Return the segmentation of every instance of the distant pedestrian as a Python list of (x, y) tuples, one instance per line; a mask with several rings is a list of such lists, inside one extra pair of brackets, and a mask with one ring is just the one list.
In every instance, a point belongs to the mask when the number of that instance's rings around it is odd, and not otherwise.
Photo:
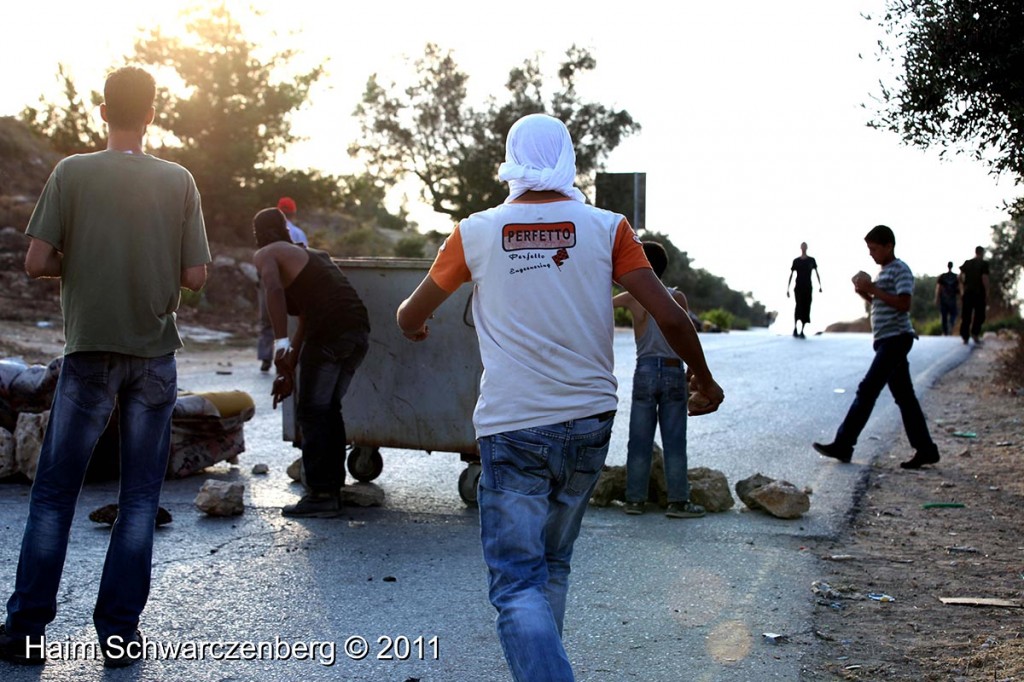
[(65, 353), (33, 484), (13, 594), (7, 602), (7, 620), (0, 628), (0, 659), (25, 664), (45, 663), (45, 628), (54, 618), (73, 517), (91, 455), (113, 412), (118, 408), (120, 441), (120, 485), (117, 517), (112, 527), (92, 617), (107, 667), (131, 665), (142, 658), (139, 619), (149, 597), (155, 522), (170, 452), (171, 416), (177, 398), (175, 351), (182, 346), (174, 321), (182, 287), (197, 291), (204, 285), (210, 256), (196, 183), (185, 168), (144, 153), (142, 144), (146, 129), (155, 116), (155, 81), (149, 73), (134, 66), (115, 70), (106, 80), (100, 113), (109, 130), (105, 151), (70, 156), (57, 163), (38, 201), (26, 231), (31, 240), (24, 265), (29, 277), (60, 277), (65, 340)]
[(796, 281), (793, 287), (793, 295), (795, 300), (793, 337), (805, 338), (804, 328), (810, 321), (810, 313), (813, 287), (811, 273), (813, 271), (818, 280), (819, 294), (822, 290), (820, 276), (815, 259), (807, 255), (808, 244), (805, 242), (800, 244), (801, 255), (793, 260), (787, 286), (787, 299), (790, 295), (790, 286), (793, 282), (793, 275), (796, 274)]
[(940, 310), (942, 329), (943, 336), (952, 335), (957, 317), (958, 304), (960, 297), (960, 281), (957, 275), (952, 272), (954, 263), (951, 261), (947, 263), (947, 272), (938, 276), (936, 286), (935, 301)]
[(989, 276), (990, 270), (989, 263), (983, 259), (985, 249), (979, 245), (975, 250), (975, 257), (964, 262), (960, 268), (960, 280), (962, 287), (962, 308), (960, 334), (964, 344), (968, 343), (969, 338), (973, 338), (976, 344), (981, 344), (982, 326), (986, 318), (987, 296), (989, 288)]
[(512, 676), (518, 682), (567, 682), (574, 679), (562, 635), (574, 543), (607, 454), (617, 401), (613, 364), (613, 311), (609, 294), (616, 280), (654, 317), (673, 350), (691, 367), (703, 405), (691, 414), (714, 412), (725, 397), (707, 367), (700, 341), (690, 320), (652, 271), (636, 236), (624, 216), (588, 205), (582, 193), (572, 185), (576, 176), (575, 154), (567, 128), (558, 118), (534, 113), (513, 123), (506, 140), (506, 162), (499, 167), (499, 179), (509, 182), (509, 197), (499, 206), (465, 217), (443, 244), (427, 276), (397, 310), (397, 321), (405, 336), (417, 342), (428, 339), (430, 314), (464, 283), (472, 282), (474, 319), (484, 371), (474, 418), (482, 465), (478, 496), (483, 554), (489, 570), (490, 599), (497, 612), (497, 630)]
[[(629, 292), (622, 292), (613, 297), (613, 306), (627, 309), (631, 312), (637, 353), (633, 384), (627, 448), (627, 483), (624, 509), (627, 514), (636, 515), (644, 513), (648, 498), (655, 429), (660, 424), (663, 457), (667, 488), (667, 516), (671, 518), (694, 518), (705, 516), (705, 507), (691, 502), (688, 477), (687, 436), (688, 383), (684, 363), (672, 349), (654, 320)], [(664, 247), (656, 242), (643, 242), (643, 250), (655, 273), (660, 279), (668, 265), (668, 256)], [(669, 292), (682, 309), (689, 310), (684, 293), (670, 287)]]
[(890, 227), (879, 225), (870, 230), (865, 239), (870, 257), (882, 267), (874, 283), (866, 273), (860, 272), (854, 278), (854, 290), (870, 304), (875, 356), (866, 374), (859, 385), (853, 402), (832, 443), (813, 443), (813, 448), (822, 455), (844, 462), (850, 461), (859, 436), (864, 427), (883, 388), (887, 385), (901, 413), (904, 427), (914, 454), (911, 459), (900, 464), (903, 469), (914, 469), (940, 461), (939, 452), (930, 435), (923, 412), (914, 391), (907, 357), (916, 337), (909, 316), (914, 288), (914, 279), (910, 268), (894, 255), (895, 237)]

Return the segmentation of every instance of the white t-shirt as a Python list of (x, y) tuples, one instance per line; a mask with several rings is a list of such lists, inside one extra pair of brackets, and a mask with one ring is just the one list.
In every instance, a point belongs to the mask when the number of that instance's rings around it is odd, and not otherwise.
[(474, 419), (477, 437), (582, 418), (617, 408), (613, 350), (613, 316), (611, 300), (612, 280), (638, 268), (651, 268), (636, 235), (623, 216), (566, 198), (542, 201), (517, 200), (473, 215), (462, 221), (442, 246), (429, 274), (439, 287), (451, 293), (466, 281), (474, 282), (473, 311), (484, 369)]

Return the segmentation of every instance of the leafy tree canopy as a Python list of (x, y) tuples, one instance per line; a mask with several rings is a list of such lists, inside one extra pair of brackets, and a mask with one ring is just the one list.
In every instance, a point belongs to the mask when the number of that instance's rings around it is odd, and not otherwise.
[(497, 167), (504, 159), (504, 140), (512, 124), (526, 114), (542, 112), (558, 117), (567, 124), (576, 145), (577, 168), (583, 187), (590, 186), (589, 176), (601, 167), (604, 158), (627, 136), (641, 129), (628, 112), (582, 100), (576, 90), (577, 76), (596, 67), (596, 62), (588, 50), (570, 47), (558, 71), (559, 88), (546, 99), (544, 78), (536, 57), (511, 70), (506, 84), (507, 98), (503, 103), (491, 98), (480, 108), (467, 103), (467, 75), (459, 68), (450, 52), (428, 43), (422, 57), (414, 62), (415, 82), (402, 90), (395, 82), (382, 86), (376, 74), (370, 77), (362, 100), (354, 112), (361, 120), (362, 138), (350, 146), (349, 153), (367, 161), (372, 174), (392, 184), (410, 175), (422, 184), (424, 197), (436, 211), (457, 220), (500, 203), (507, 195), (507, 187), (497, 179)]
[[(296, 74), (292, 61), (297, 52), (286, 48), (268, 55), (243, 34), (241, 23), (220, 3), (208, 7), (196, 6), (183, 13), (185, 32), (179, 37), (166, 36), (156, 29), (143, 35), (126, 61), (151, 69), (158, 80), (157, 117), (149, 134), (158, 141), (153, 153), (182, 164), (193, 173), (202, 196), (204, 214), (211, 239), (243, 243), (251, 242), (251, 217), (259, 208), (275, 204), (280, 196), (292, 196), (301, 208), (316, 207), (346, 211), (368, 226), (404, 229), (411, 227), (404, 210), (394, 216), (383, 207), (385, 185), (367, 176), (334, 177), (314, 170), (289, 170), (276, 165), (277, 155), (298, 139), (291, 129), (290, 116), (308, 103), (311, 88), (324, 74), (322, 65)], [(88, 98), (81, 96), (63, 66), (58, 73), (66, 102), (49, 103), (42, 99), (39, 107), (26, 107), (21, 119), (50, 139), (58, 151), (67, 154), (92, 151), (104, 147), (106, 134), (93, 114), (103, 96), (94, 90)]]
[(896, 67), (895, 83), (882, 83), (879, 109), (872, 125), (898, 133), (906, 143), (922, 147), (939, 146), (944, 154), (948, 149), (967, 152), (989, 164), (997, 172), (1014, 174), (1019, 182), (1024, 176), (1024, 4), (1017, 0), (888, 0), (885, 13), (879, 22), (888, 38), (880, 43), (880, 60)]
[(244, 36), (241, 25), (222, 4), (190, 9), (185, 14), (186, 33), (181, 37), (164, 36), (158, 29), (150, 32), (135, 44), (134, 62), (173, 70), (180, 82), (176, 88), (162, 87), (158, 90), (157, 126), (169, 134), (162, 154), (181, 163), (193, 173), (203, 196), (204, 214), (211, 229), (248, 235), (248, 223), (253, 213), (251, 189), (259, 187), (275, 174), (269, 173), (277, 154), (298, 138), (291, 132), (290, 114), (306, 104), (311, 86), (324, 74), (321, 65), (305, 72), (280, 75), (296, 52), (286, 49), (261, 58), (255, 44)]
[(989, 253), (990, 267), (990, 286), (993, 291), (989, 301), (1000, 311), (1011, 314), (1015, 312), (1019, 314), (1021, 301), (1018, 296), (1018, 286), (1024, 266), (1024, 200), (1018, 200), (1011, 208), (1011, 220), (992, 226), (992, 246)]

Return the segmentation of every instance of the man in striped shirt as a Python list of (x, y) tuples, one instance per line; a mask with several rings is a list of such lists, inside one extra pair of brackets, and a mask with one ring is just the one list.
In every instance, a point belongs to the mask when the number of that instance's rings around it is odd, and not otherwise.
[(895, 239), (893, 231), (888, 226), (878, 225), (866, 235), (865, 240), (870, 256), (882, 269), (873, 283), (867, 273), (858, 273), (853, 280), (855, 291), (870, 304), (875, 356), (867, 373), (858, 387), (855, 398), (832, 443), (813, 443), (813, 447), (819, 454), (847, 463), (852, 459), (853, 449), (883, 388), (887, 385), (900, 411), (908, 439), (915, 453), (911, 459), (900, 464), (903, 469), (918, 469), (923, 465), (937, 463), (940, 458), (937, 447), (930, 436), (924, 415), (914, 391), (907, 357), (916, 337), (909, 315), (914, 287), (914, 277), (909, 267), (894, 255)]

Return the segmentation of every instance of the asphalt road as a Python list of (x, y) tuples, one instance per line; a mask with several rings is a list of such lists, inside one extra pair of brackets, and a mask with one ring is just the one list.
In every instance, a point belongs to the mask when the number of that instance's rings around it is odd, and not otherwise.
[[(278, 510), (301, 493), (283, 471), (298, 453), (281, 440), (280, 412), (270, 410), (269, 375), (260, 374), (250, 349), (224, 351), (215, 367), (184, 352), (179, 360), (180, 387), (191, 390), (247, 389), (257, 400), (257, 416), (245, 426), (247, 449), (237, 466), (220, 465), (199, 476), (166, 483), (163, 502), (175, 521), (157, 534), (153, 588), (141, 627), (160, 656), (129, 669), (112, 671), (87, 655), (28, 670), (0, 664), (2, 680), (292, 681), (315, 680), (461, 682), (509, 679), (493, 627), (475, 512), (461, 501), (455, 484), (464, 465), (455, 454), (384, 450), (384, 473), (375, 482), (387, 494), (384, 508), (352, 509), (341, 519), (296, 521), (282, 518)], [(849, 466), (822, 459), (809, 448), (811, 440), (831, 439), (872, 356), (867, 334), (826, 335), (803, 340), (761, 332), (701, 336), (711, 366), (727, 394), (721, 412), (689, 421), (689, 464), (723, 470), (731, 483), (758, 472), (813, 489), (811, 512), (797, 522), (736, 509), (695, 520), (669, 520), (657, 512), (629, 518), (617, 508), (589, 510), (577, 548), (564, 638), (579, 679), (596, 682), (708, 680), (799, 680), (802, 659), (812, 651), (810, 586), (819, 571), (819, 558), (804, 548), (810, 540), (835, 534), (866, 465), (896, 439), (910, 456), (892, 400), (884, 394)], [(114, 500), (117, 484), (87, 484), (80, 501), (55, 620), (48, 641), (80, 646), (95, 641), (90, 618), (108, 533), (86, 519), (87, 512)], [(12, 587), (27, 506), (27, 485), (0, 485), (0, 592), (7, 595)], [(912, 351), (911, 364), (919, 394), (968, 355), (958, 339), (924, 338)], [(246, 483), (246, 514), (229, 519), (205, 518), (191, 503), (207, 477)], [(633, 342), (627, 331), (617, 338), (621, 402), (608, 463), (624, 464)], [(270, 465), (270, 475), (252, 475), (251, 466), (261, 461)], [(789, 635), (789, 643), (769, 644), (765, 632)]]

